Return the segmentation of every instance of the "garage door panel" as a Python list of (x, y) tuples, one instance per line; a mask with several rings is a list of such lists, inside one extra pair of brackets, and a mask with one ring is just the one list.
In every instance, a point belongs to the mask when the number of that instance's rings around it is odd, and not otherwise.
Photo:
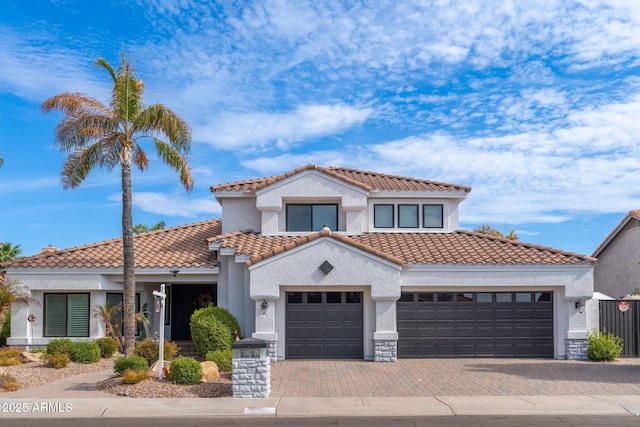
[(484, 292), (480, 303), (473, 293), (465, 293), (464, 301), (457, 302), (459, 294), (451, 300), (422, 303), (412, 302), (418, 300), (418, 294), (403, 298), (407, 302), (399, 301), (397, 305), (399, 338), (398, 345), (398, 357), (553, 357), (553, 296), (549, 301), (537, 302), (533, 292), (518, 292), (517, 298), (507, 299), (498, 297), (495, 293)]
[[(286, 330), (285, 357), (290, 359), (303, 358), (360, 358), (364, 357), (363, 346), (363, 326), (362, 293), (356, 292), (343, 293), (335, 292), (313, 292), (287, 293), (286, 318)], [(413, 316), (412, 312), (407, 312), (409, 319)], [(289, 303), (289, 299), (296, 302)]]

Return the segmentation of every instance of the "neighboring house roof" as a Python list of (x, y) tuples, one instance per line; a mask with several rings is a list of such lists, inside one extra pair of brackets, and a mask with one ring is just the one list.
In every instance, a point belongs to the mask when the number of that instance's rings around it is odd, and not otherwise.
[(248, 266), (322, 237), (330, 237), (398, 264), (577, 264), (596, 263), (596, 258), (541, 246), (518, 242), (462, 230), (452, 233), (366, 233), (360, 236), (345, 236), (335, 232), (323, 231), (304, 236), (265, 236), (249, 231), (243, 231), (225, 234), (209, 239), (210, 244), (217, 244), (221, 248), (234, 248), (236, 254), (249, 256)]
[(621, 221), (609, 234), (602, 242), (593, 253), (592, 257), (598, 257), (600, 254), (617, 235), (628, 226), (630, 222), (635, 226), (640, 225), (640, 209), (635, 210), (631, 210)]
[[(135, 263), (137, 268), (170, 267), (217, 267), (216, 255), (208, 249), (207, 238), (221, 233), (221, 218), (143, 233), (134, 236)], [(123, 267), (122, 239), (118, 238), (92, 244), (59, 250), (51, 250), (43, 252), (34, 256), (19, 258), (3, 264), (4, 267), (19, 268), (108, 268)]]
[(471, 188), (465, 186), (412, 178), (339, 167), (321, 167), (312, 163), (281, 175), (216, 185), (209, 188), (212, 192), (225, 191), (236, 191), (253, 192), (302, 172), (310, 170), (317, 170), (369, 191), (374, 190), (401, 191), (459, 191), (470, 192)]

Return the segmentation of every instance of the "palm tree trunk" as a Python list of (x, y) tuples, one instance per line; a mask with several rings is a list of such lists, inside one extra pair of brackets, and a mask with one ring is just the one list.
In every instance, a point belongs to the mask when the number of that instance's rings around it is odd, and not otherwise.
[(133, 354), (135, 342), (135, 275), (134, 250), (133, 239), (132, 200), (131, 168), (130, 157), (122, 162), (122, 222), (123, 244), (123, 273), (124, 279), (123, 304), (124, 338), (125, 342), (124, 351), (127, 356)]

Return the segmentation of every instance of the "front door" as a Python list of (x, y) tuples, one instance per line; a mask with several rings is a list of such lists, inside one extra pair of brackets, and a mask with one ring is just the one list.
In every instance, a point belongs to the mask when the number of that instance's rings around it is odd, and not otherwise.
[(215, 306), (217, 303), (217, 293), (216, 285), (191, 285), (175, 284), (171, 286), (171, 337), (173, 341), (178, 340), (191, 340), (190, 325), (190, 318), (193, 312), (198, 309), (206, 306), (210, 302)]

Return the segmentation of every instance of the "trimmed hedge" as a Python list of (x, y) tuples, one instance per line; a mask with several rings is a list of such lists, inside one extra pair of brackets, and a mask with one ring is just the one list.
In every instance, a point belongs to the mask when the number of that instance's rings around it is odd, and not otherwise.
[(81, 363), (86, 364), (99, 362), (101, 357), (101, 351), (99, 346), (94, 342), (77, 341), (79, 342), (73, 342), (69, 348), (69, 355), (71, 360), (77, 363)]
[(47, 353), (52, 355), (55, 354), (69, 354), (69, 350), (72, 343), (71, 339), (65, 338), (60, 338), (49, 341), (47, 345)]
[(232, 350), (219, 350), (208, 352), (205, 359), (208, 361), (213, 361), (217, 366), (219, 371), (224, 372), (231, 372), (232, 368)]
[(121, 357), (115, 360), (114, 365), (114, 370), (117, 374), (122, 375), (126, 370), (137, 371), (148, 371), (149, 367), (147, 360), (143, 357), (136, 355), (132, 355), (128, 357)]
[(168, 379), (180, 384), (196, 384), (201, 381), (203, 373), (201, 364), (193, 358), (180, 356), (172, 361), (169, 374)]
[(218, 317), (220, 312), (216, 307), (207, 307), (195, 311), (192, 315), (190, 321), (190, 329), (193, 342), (200, 354), (204, 356), (210, 351), (230, 349), (232, 343), (235, 339), (233, 332), (227, 323), (226, 323)]

